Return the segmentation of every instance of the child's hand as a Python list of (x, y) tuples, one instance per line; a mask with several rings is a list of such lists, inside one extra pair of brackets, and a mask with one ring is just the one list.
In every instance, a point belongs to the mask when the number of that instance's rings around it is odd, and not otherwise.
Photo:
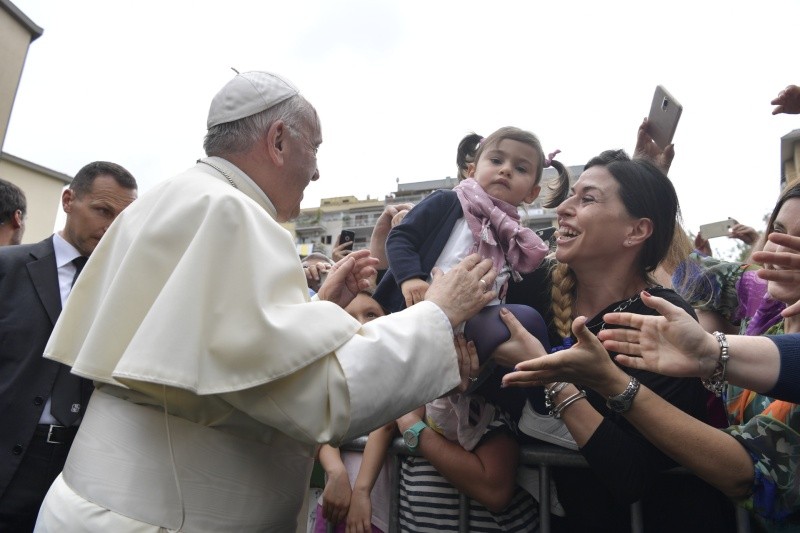
[(336, 525), (347, 517), (351, 499), (351, 487), (347, 472), (343, 465), (342, 467), (328, 473), (327, 481), (322, 495), (323, 505), (323, 517), (332, 524)]
[(405, 300), (406, 306), (409, 307), (424, 300), (427, 291), (430, 284), (418, 278), (411, 278), (401, 283), (401, 290)]
[(321, 262), (314, 264), (309, 264), (303, 266), (306, 277), (307, 285), (316, 292), (319, 292), (321, 286), (324, 278), (331, 269), (331, 265)]
[(371, 503), (370, 496), (366, 491), (360, 490), (353, 491), (350, 509), (347, 515), (346, 533), (371, 533)]

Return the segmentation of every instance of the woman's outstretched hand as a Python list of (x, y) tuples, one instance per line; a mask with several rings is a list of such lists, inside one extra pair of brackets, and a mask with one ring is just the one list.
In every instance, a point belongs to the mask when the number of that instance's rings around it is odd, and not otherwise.
[(600, 391), (615, 387), (611, 384), (615, 378), (619, 378), (623, 383), (627, 383), (627, 377), (613, 362), (606, 350), (594, 334), (586, 329), (586, 317), (578, 317), (573, 321), (572, 330), (577, 339), (577, 343), (569, 349), (522, 362), (515, 366), (516, 371), (503, 376), (503, 386), (537, 386), (558, 381), (580, 383)]
[(617, 352), (616, 361), (624, 366), (676, 377), (707, 377), (713, 373), (719, 353), (718, 343), (712, 335), (703, 330), (699, 324), (683, 310), (663, 299), (643, 292), (641, 297), (644, 304), (658, 312), (661, 316), (635, 314), (631, 313), (610, 313), (603, 316), (606, 323), (625, 327), (617, 329), (606, 329), (600, 332), (598, 336), (606, 349)]

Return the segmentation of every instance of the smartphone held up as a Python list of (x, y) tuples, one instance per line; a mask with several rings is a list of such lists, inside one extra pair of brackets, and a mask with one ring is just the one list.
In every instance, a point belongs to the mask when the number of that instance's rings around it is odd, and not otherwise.
[(341, 244), (350, 243), (352, 248), (352, 244), (355, 238), (355, 232), (348, 230), (342, 230), (339, 237), (338, 243)]
[(706, 240), (717, 237), (730, 236), (731, 229), (738, 223), (735, 219), (729, 217), (728, 219), (701, 225), (700, 228), (700, 235)]
[(662, 85), (656, 87), (648, 117), (647, 131), (655, 143), (662, 149), (671, 144), (682, 112), (682, 106)]

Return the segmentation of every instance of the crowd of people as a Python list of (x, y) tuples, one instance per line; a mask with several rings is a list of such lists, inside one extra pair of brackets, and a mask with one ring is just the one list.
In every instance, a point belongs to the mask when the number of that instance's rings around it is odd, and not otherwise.
[[(291, 236), (280, 224), (297, 216), (305, 187), (320, 177), (315, 155), (323, 137), (317, 112), (292, 83), (274, 73), (238, 73), (210, 102), (204, 146), (207, 158), (137, 198), (136, 180), (118, 164), (96, 161), (80, 170), (62, 197), (66, 226), (40, 243), (20, 245), (27, 215), (23, 191), (0, 179), (0, 239), (0, 315), (0, 416), (12, 430), (0, 436), (10, 456), (0, 464), (0, 531), (295, 531), (313, 463), (319, 460), (328, 478), (316, 511), (315, 531), (383, 532), (390, 526), (387, 450), (397, 436), (408, 449), (398, 470), (400, 531), (459, 531), (459, 493), (469, 496), (468, 531), (538, 531), (538, 493), (519, 479), (520, 447), (539, 440), (580, 452), (589, 468), (554, 470), (555, 531), (630, 531), (632, 502), (640, 502), (644, 531), (734, 531), (737, 504), (751, 511), (753, 527), (776, 532), (800, 527), (800, 235), (800, 185), (790, 183), (779, 199), (763, 235), (739, 225), (730, 236), (755, 245), (749, 264), (712, 259), (699, 236), (693, 249), (681, 223), (679, 197), (667, 175), (675, 148), (654, 144), (646, 120), (639, 127), (633, 158), (621, 150), (607, 150), (588, 161), (576, 182), (532, 132), (504, 126), (485, 138), (471, 133), (457, 145), (458, 186), (433, 193), (418, 205), (389, 205), (376, 223), (368, 251), (337, 242), (330, 258), (318, 253), (299, 259)], [(535, 200), (545, 186), (558, 220), (555, 245), (524, 226), (517, 207)], [(800, 113), (800, 87), (788, 86), (773, 102), (777, 113)], [(343, 442), (368, 434), (364, 453), (339, 451)], [(542, 184), (543, 168), (557, 169), (556, 183)], [(686, 466), (695, 476), (668, 474), (676, 466)]]

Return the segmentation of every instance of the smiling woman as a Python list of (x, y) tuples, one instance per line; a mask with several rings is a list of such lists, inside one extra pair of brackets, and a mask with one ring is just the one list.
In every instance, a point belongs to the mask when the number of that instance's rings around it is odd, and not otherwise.
[[(746, 464), (745, 476), (750, 478), (749, 494), (742, 504), (753, 511), (768, 530), (787, 524), (797, 525), (800, 505), (800, 482), (797, 478), (797, 450), (800, 445), (800, 433), (797, 429), (800, 410), (797, 404), (781, 401), (747, 388), (718, 381), (714, 383), (724, 395), (729, 426), (725, 431), (731, 435), (749, 452), (754, 465)], [(698, 309), (715, 313), (724, 321), (738, 327), (739, 333), (753, 336), (800, 332), (800, 317), (793, 315), (785, 318), (780, 314), (784, 307), (800, 302), (800, 291), (796, 283), (775, 279), (767, 272), (785, 269), (765, 261), (762, 276), (770, 281), (765, 283), (753, 265), (726, 262), (693, 254), (688, 274), (678, 289)], [(767, 235), (781, 234), (800, 238), (800, 183), (791, 183), (784, 190), (777, 201), (766, 227)], [(775, 252), (799, 253), (794, 249), (776, 244), (770, 238), (762, 252), (754, 254), (754, 259), (770, 258)], [(741, 474), (741, 470), (730, 469), (721, 479), (726, 483), (731, 476)]]
[[(721, 431), (678, 411), (643, 385), (624, 417), (661, 450), (755, 514), (759, 531), (797, 531), (800, 524), (800, 429), (800, 415), (792, 369), (797, 366), (797, 351), (788, 346), (799, 331), (795, 309), (782, 310), (785, 304), (797, 305), (798, 255), (800, 251), (800, 183), (790, 184), (779, 198), (768, 224), (769, 246), (752, 256), (766, 266), (755, 275), (746, 265), (692, 257), (688, 289), (678, 287), (702, 309), (715, 311), (730, 321), (742, 318), (739, 329), (750, 337), (705, 332), (702, 327), (675, 306), (644, 292), (640, 295), (645, 304), (663, 316), (643, 316), (627, 313), (604, 314), (603, 319), (625, 329), (607, 329), (597, 334), (603, 345), (578, 322), (578, 345), (557, 355), (527, 361), (506, 381), (523, 383), (538, 379), (570, 379), (583, 381), (601, 394), (612, 394), (624, 387), (632, 371), (613, 365), (605, 349), (619, 349), (626, 353), (618, 360), (632, 368), (653, 370), (669, 375), (702, 377), (709, 388), (724, 393), (729, 426)], [(769, 338), (752, 338), (767, 333)], [(777, 335), (789, 331), (796, 335)]]
[[(771, 218), (767, 229), (769, 233), (782, 233), (797, 237), (800, 236), (800, 185), (797, 184), (788, 188), (782, 195)], [(788, 305), (792, 304), (800, 300), (800, 288), (797, 284), (778, 281), (769, 281), (767, 290), (772, 298)], [(800, 319), (794, 316), (785, 319), (786, 333), (795, 333), (800, 332)], [(764, 247), (764, 252), (780, 252), (786, 250), (768, 240)], [(769, 270), (781, 268), (765, 262), (764, 268)]]
[[(623, 151), (607, 151), (589, 161), (573, 188), (573, 195), (558, 206), (558, 231), (556, 261), (509, 288), (508, 300), (546, 310), (552, 344), (569, 346), (574, 341), (571, 330), (573, 318), (586, 315), (588, 329), (595, 334), (609, 327), (603, 320), (604, 313), (623, 310), (639, 314), (654, 314), (638, 297), (644, 288), (691, 313), (691, 308), (671, 290), (657, 286), (652, 274), (670, 250), (679, 211), (677, 196), (669, 179), (656, 167), (645, 160), (631, 160)], [(696, 418), (705, 419), (707, 393), (697, 380), (665, 377), (642, 371), (630, 371), (630, 381), (611, 399), (590, 390), (583, 391), (580, 383), (547, 384), (550, 411), (558, 414), (590, 466), (591, 471), (565, 470), (555, 472), (559, 498), (567, 513), (571, 531), (621, 531), (631, 529), (628, 503), (643, 501), (645, 531), (729, 530), (732, 517), (731, 507), (717, 491), (697, 479), (667, 479), (657, 474), (676, 464), (642, 437), (622, 416), (642, 383), (678, 408)], [(544, 404), (542, 387), (532, 389), (531, 400), (522, 417), (541, 421), (546, 413), (534, 414), (533, 405)], [(502, 364), (513, 366), (530, 356), (531, 351), (517, 348), (515, 353), (501, 354)]]

